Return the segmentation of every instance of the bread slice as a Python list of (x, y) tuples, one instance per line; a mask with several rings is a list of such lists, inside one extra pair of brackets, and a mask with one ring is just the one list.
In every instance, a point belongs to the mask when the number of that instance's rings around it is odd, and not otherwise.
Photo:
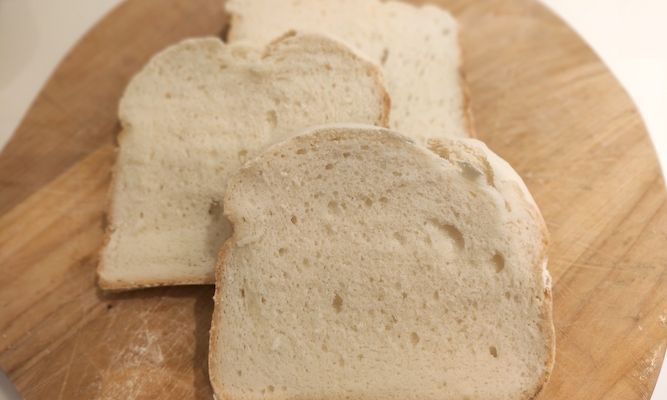
[(465, 90), (465, 84), (460, 72), (461, 62), (457, 22), (447, 11), (432, 5), (415, 6), (399, 1), (357, 0), (226, 0), (225, 6), (232, 19), (227, 41), (251, 40), (263, 43), (287, 29), (296, 29), (332, 35), (357, 49), (382, 66), (392, 101), (390, 127), (424, 142), (428, 139), (427, 134), (438, 137), (446, 136), (474, 136)]
[(290, 32), (262, 49), (240, 44), (226, 45), (216, 37), (186, 40), (159, 53), (132, 79), (120, 103), (119, 115), (123, 130), (119, 138), (119, 150), (112, 184), (107, 243), (102, 251), (99, 269), (99, 283), (103, 288), (116, 289), (163, 285), (213, 283), (217, 252), (232, 230), (223, 215), (223, 192), (229, 175), (267, 146), (313, 124), (337, 122), (360, 122), (385, 126), (388, 118), (389, 100), (377, 67), (356, 55), (342, 44), (322, 36)]
[(274, 146), (244, 166), (228, 183), (224, 205), (235, 232), (221, 250), (209, 356), (210, 378), (218, 399), (454, 399), (513, 400), (534, 398), (548, 378), (554, 359), (554, 333), (551, 314), (550, 278), (546, 268), (547, 233), (539, 211), (521, 179), (508, 164), (475, 139), (445, 139), (433, 145), (440, 156), (398, 135), (380, 128), (338, 125), (320, 128)]

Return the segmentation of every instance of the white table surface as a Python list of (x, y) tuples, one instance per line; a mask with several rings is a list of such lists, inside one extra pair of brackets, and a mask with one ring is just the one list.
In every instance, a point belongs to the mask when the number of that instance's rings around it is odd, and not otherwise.
[[(637, 105), (645, 121), (663, 167), (667, 166), (667, 0), (541, 0), (564, 19), (589, 42), (626, 88)], [(0, 149), (6, 143), (41, 87), (65, 54), (86, 31), (121, 0), (0, 0)], [(667, 399), (667, 370), (663, 370), (654, 394), (653, 400)]]

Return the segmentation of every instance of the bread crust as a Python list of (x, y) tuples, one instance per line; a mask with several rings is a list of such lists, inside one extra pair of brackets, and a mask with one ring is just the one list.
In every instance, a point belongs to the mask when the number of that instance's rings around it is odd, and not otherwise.
[(478, 138), (475, 125), (469, 86), (466, 76), (465, 69), (465, 61), (464, 57), (465, 53), (462, 44), (460, 35), (458, 35), (457, 39), (459, 46), (459, 56), (460, 64), (458, 68), (459, 78), (459, 84), (462, 94), (462, 110), (465, 123), (466, 132), (470, 138)]
[(218, 363), (215, 362), (214, 357), (215, 352), (213, 350), (218, 342), (218, 334), (217, 317), (220, 312), (220, 304), (222, 296), (220, 286), (216, 283), (222, 280), (224, 272), (225, 256), (228, 252), (228, 248), (232, 246), (235, 240), (235, 233), (231, 237), (226, 240), (218, 254), (218, 261), (215, 270), (216, 289), (213, 297), (214, 303), (214, 308), (209, 336), (208, 368), (210, 381), (213, 389), (214, 395), (219, 400), (232, 400), (231, 398), (224, 395), (224, 386), (218, 380)]
[(460, 86), (462, 90), (463, 109), (466, 131), (470, 138), (478, 138), (475, 126), (474, 120), (474, 116), (472, 108), (472, 104), (469, 87), (463, 67), (459, 67), (459, 76)]

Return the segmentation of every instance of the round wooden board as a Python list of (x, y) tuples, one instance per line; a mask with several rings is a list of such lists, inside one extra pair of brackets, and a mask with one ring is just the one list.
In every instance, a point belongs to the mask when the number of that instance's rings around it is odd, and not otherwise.
[[(104, 294), (95, 285), (96, 256), (101, 244), (105, 198), (114, 155), (113, 139), (118, 130), (115, 108), (127, 80), (158, 50), (186, 36), (220, 34), (226, 22), (218, 0), (130, 0), (115, 10), (82, 39), (53, 74), (0, 158), (0, 367), (8, 373), (26, 399), (157, 398), (166, 399), (211, 398), (206, 361), (213, 291), (211, 287), (158, 288), (121, 294)], [(576, 34), (539, 4), (531, 0), (440, 1), (460, 18), (467, 74), (479, 136), (519, 171), (540, 205), (551, 232), (550, 268), (555, 285), (554, 296), (558, 360), (552, 377), (539, 399), (647, 399), (652, 391), (667, 341), (667, 216), (665, 191), (655, 155), (636, 109), (613, 76)]]

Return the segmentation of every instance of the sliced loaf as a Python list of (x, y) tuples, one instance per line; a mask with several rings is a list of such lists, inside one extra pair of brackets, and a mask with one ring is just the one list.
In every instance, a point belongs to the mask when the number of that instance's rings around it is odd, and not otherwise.
[(270, 399), (366, 399), (509, 400), (532, 399), (547, 380), (554, 360), (554, 334), (551, 316), (550, 278), (546, 268), (547, 235), (541, 214), (518, 174), (480, 142), (472, 139), (446, 139), (432, 145), (439, 155), (384, 129), (359, 126), (328, 126), (275, 145), (243, 167), (228, 183), (224, 205), (235, 232), (221, 250), (209, 356), (209, 373), (217, 398), (231, 400)]
[(465, 93), (465, 84), (460, 74), (461, 56), (459, 47), (457, 23), (447, 11), (432, 5), (415, 6), (399, 1), (357, 0), (227, 0), (224, 5), (231, 16), (231, 25), (227, 41), (251, 40), (263, 43), (287, 29), (296, 29), (332, 35), (360, 51), (382, 66), (392, 101), (390, 126), (423, 142), (427, 139), (427, 134), (437, 137), (448, 136), (474, 136)]
[(321, 36), (291, 32), (264, 47), (258, 48), (242, 44), (226, 45), (216, 37), (186, 40), (159, 53), (130, 82), (120, 103), (119, 117), (123, 128), (112, 185), (107, 242), (102, 252), (98, 270), (100, 286), (109, 290), (161, 285), (213, 283), (217, 251), (230, 234), (230, 225), (223, 215), (222, 197), (228, 176), (264, 148), (310, 125), (331, 122), (357, 122), (386, 125), (388, 117), (388, 98), (377, 67), (359, 57), (343, 45)]

